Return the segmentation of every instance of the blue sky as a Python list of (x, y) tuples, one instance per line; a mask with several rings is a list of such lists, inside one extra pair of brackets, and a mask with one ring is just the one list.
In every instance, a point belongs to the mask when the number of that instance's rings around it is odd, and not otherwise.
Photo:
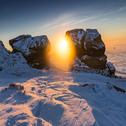
[(126, 0), (19, 0), (0, 0), (0, 39), (4, 41), (6, 45), (8, 41), (8, 40), (21, 34), (25, 34), (40, 35), (44, 34), (48, 35), (50, 39), (55, 40), (59, 35), (60, 37), (64, 36), (66, 30), (72, 29), (75, 28), (98, 28), (100, 32), (104, 35), (105, 40), (112, 41), (125, 41), (126, 39), (125, 35), (126, 33)]

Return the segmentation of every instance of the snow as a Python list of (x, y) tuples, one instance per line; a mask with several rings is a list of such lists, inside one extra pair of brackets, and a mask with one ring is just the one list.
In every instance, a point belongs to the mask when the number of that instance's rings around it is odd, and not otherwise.
[(81, 41), (85, 33), (84, 31), (78, 31), (78, 37), (79, 41)]
[(7, 51), (2, 42), (1, 40), (0, 43), (0, 57), (5, 56), (5, 58), (8, 54), (9, 55)]
[(2, 70), (4, 64), (4, 60), (5, 62), (7, 58), (8, 58), (9, 54), (5, 48), (2, 42), (0, 40), (0, 70)]
[[(24, 58), (21, 53), (11, 53), (13, 54), (9, 54), (2, 56), (1, 57), (0, 61), (1, 71), (5, 73), (5, 72), (7, 73), (16, 74), (14, 75), (19, 75), (33, 70), (33, 69), (29, 67), (29, 66)], [(2, 53), (0, 53), (0, 54), (4, 54)]]
[(38, 47), (40, 47), (45, 46), (43, 47), (47, 46), (48, 42), (48, 39), (46, 35), (38, 36), (33, 37), (29, 35), (25, 35), (24, 38), (20, 37), (20, 36), (14, 39), (16, 42), (15, 42), (11, 45), (13, 45), (13, 49), (14, 48), (21, 52), (26, 56), (30, 54), (31, 52), (31, 50), (30, 49)]
[(73, 40), (75, 44), (79, 44), (80, 46), (81, 42), (81, 41), (85, 34), (85, 31), (82, 29), (75, 29), (67, 32), (71, 33), (70, 34), (71, 39)]
[(98, 29), (86, 29), (86, 39), (88, 39), (92, 40), (92, 41), (100, 35), (98, 31), (96, 30)]
[(9, 72), (17, 74), (22, 74), (29, 71), (30, 70), (32, 69), (28, 66), (28, 65), (26, 61), (22, 55), (21, 53), (13, 53), (15, 54), (10, 54), (5, 63), (4, 62), (4, 67), (3, 71)]
[[(122, 78), (107, 77), (91, 72), (74, 72), (66, 72), (53, 69), (47, 70), (37, 70), (29, 67), (26, 61), (20, 53), (9, 53), (4, 47), (2, 43), (0, 43), (0, 65), (1, 69), (0, 74), (0, 126), (62, 126), (126, 126), (126, 101), (124, 100), (126, 96), (126, 79)], [(86, 65), (81, 63), (78, 59), (76, 61), (80, 67), (88, 69)]]
[[(115, 86), (119, 87), (125, 90), (126, 88), (125, 83), (126, 85), (126, 80), (122, 78), (112, 78), (93, 73), (79, 72), (63, 72), (56, 70), (52, 70), (34, 71), (32, 70), (28, 73), (24, 73), (19, 76), (12, 74), (4, 72), (0, 72), (0, 126), (5, 126), (5, 125), (9, 126), (18, 125), (25, 126), (23, 125), (40, 126), (83, 126), (125, 126), (126, 122), (126, 104), (125, 97), (126, 93), (117, 90), (113, 87)], [(19, 85), (24, 88), (18, 88)], [(14, 87), (10, 85), (17, 85)]]

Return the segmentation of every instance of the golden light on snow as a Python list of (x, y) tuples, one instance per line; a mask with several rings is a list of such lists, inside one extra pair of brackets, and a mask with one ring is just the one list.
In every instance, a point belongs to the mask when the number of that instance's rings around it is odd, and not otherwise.
[(52, 49), (51, 60), (50, 62), (52, 66), (59, 69), (68, 71), (71, 67), (72, 66), (75, 55), (75, 51), (73, 43), (68, 41), (64, 39), (61, 39), (56, 42), (53, 42), (52, 45)]

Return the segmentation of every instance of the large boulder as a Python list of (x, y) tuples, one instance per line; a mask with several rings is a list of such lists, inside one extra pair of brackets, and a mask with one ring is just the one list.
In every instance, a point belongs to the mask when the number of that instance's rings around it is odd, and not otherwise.
[(47, 54), (49, 50), (50, 43), (46, 35), (32, 37), (31, 35), (23, 35), (19, 36), (13, 39), (9, 40), (9, 42), (13, 49), (13, 52), (21, 52), (26, 59), (29, 65), (30, 64), (32, 67), (37, 68), (42, 68), (46, 66), (47, 66)]
[(106, 69), (107, 65), (106, 66), (107, 60), (107, 56), (105, 54), (105, 46), (104, 42), (103, 42), (100, 34), (97, 29), (86, 29), (86, 31), (82, 29), (72, 29), (74, 30), (67, 31), (66, 34), (66, 39), (69, 41), (73, 42), (75, 46), (76, 50), (77, 58), (79, 58), (81, 62), (82, 62), (86, 65), (92, 69)]
[(98, 29), (87, 29), (86, 32), (84, 44), (84, 48), (87, 54), (87, 55), (92, 56), (100, 56), (104, 55), (105, 50), (105, 46), (101, 38), (101, 36), (97, 30)]
[(75, 47), (76, 51), (77, 57), (81, 58), (84, 54), (84, 47), (82, 46), (84, 46), (83, 42), (84, 44), (85, 31), (82, 29), (72, 29), (74, 30), (67, 31), (66, 34), (66, 39), (71, 42), (73, 42), (76, 48)]

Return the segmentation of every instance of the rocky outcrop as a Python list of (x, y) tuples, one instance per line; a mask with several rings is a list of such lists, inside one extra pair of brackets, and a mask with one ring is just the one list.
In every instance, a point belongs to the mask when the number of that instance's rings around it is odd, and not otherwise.
[(115, 68), (113, 64), (112, 66), (112, 62), (111, 65), (112, 67), (113, 65), (113, 70), (109, 69), (110, 65), (109, 66), (108, 68), (107, 61), (107, 56), (105, 54), (105, 46), (104, 41), (103, 43), (100, 33), (96, 30), (98, 29), (86, 29), (86, 31), (82, 29), (74, 29), (72, 30), (66, 32), (66, 37), (67, 41), (70, 41), (74, 43), (76, 50), (77, 58), (86, 65), (90, 68), (93, 69), (98, 69), (100, 70), (107, 69), (107, 72), (108, 70), (111, 75), (111, 73), (114, 74), (115, 72), (114, 68)]
[(44, 68), (42, 67), (47, 66), (47, 54), (49, 50), (50, 43), (46, 35), (32, 37), (31, 35), (23, 35), (19, 36), (13, 39), (9, 40), (9, 42), (13, 49), (13, 52), (18, 52), (22, 53), (22, 54), (26, 59), (29, 65), (35, 68)]

